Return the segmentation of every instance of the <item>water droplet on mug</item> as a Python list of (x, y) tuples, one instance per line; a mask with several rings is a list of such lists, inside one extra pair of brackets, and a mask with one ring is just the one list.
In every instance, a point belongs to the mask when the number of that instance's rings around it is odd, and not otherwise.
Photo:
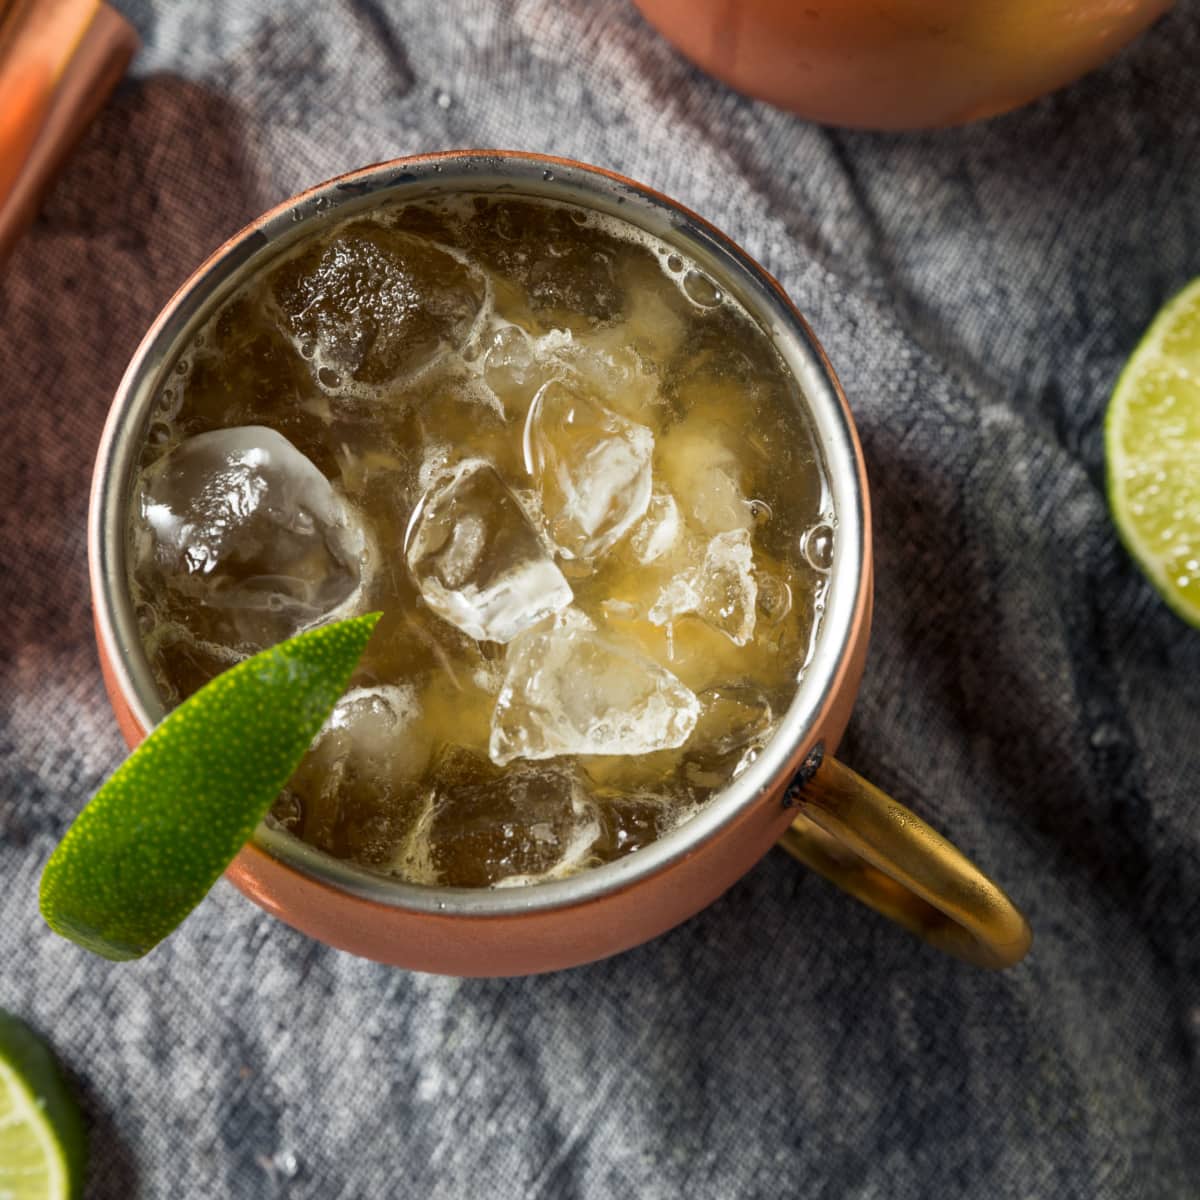
[(708, 277), (698, 270), (692, 269), (687, 272), (683, 279), (683, 289), (688, 299), (700, 308), (710, 308), (719, 306), (723, 300), (723, 295), (719, 288)]
[(182, 376), (187, 374), (190, 366), (189, 360), (185, 357), (179, 359), (175, 367), (176, 373)]
[(543, 171), (543, 177), (544, 181), (550, 182), (554, 180), (554, 175), (552, 171), (548, 169)]
[(167, 423), (160, 421), (154, 421), (148, 430), (147, 439), (150, 445), (157, 447), (166, 446), (171, 440), (171, 429)]
[(809, 564), (818, 571), (826, 572), (832, 567), (834, 538), (832, 526), (822, 523), (813, 527), (803, 536), (801, 550)]
[(323, 211), (328, 208), (329, 204), (328, 198), (324, 196), (319, 196), (314, 202), (314, 209), (319, 212)]

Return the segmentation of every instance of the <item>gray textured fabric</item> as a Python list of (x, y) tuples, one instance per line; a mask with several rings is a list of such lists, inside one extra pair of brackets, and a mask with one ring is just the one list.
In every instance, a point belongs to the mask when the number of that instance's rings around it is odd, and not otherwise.
[[(131, 75), (83, 143), (0, 279), (0, 400), (7, 452), (0, 476), (0, 1002), (45, 1030), (73, 1070), (93, 1130), (92, 1197), (876, 1197), (1192, 1197), (1200, 1195), (1200, 637), (1164, 609), (1121, 550), (1105, 512), (1100, 418), (1117, 370), (1161, 301), (1200, 268), (1200, 111), (1195, 90), (1200, 14), (1186, 3), (1108, 68), (1025, 111), (978, 127), (911, 137), (830, 132), (734, 95), (686, 66), (621, 2), (438, 3), (122, 0), (147, 43)], [(812, 321), (842, 376), (863, 433), (877, 517), (877, 615), (869, 667), (843, 757), (915, 806), (996, 875), (1028, 911), (1038, 938), (1026, 965), (994, 976), (939, 958), (775, 851), (713, 907), (661, 940), (605, 963), (544, 978), (485, 982), (417, 976), (356, 960), (311, 942), (265, 916), (222, 882), (179, 934), (140, 964), (111, 966), (48, 934), (36, 911), (37, 877), (58, 835), (122, 752), (95, 663), (86, 584), (84, 526), (90, 464), (109, 397), (142, 331), (179, 282), (222, 239), (272, 202), (343, 169), (410, 152), (463, 145), (531, 147), (610, 166), (661, 188), (720, 224), (776, 274)]]

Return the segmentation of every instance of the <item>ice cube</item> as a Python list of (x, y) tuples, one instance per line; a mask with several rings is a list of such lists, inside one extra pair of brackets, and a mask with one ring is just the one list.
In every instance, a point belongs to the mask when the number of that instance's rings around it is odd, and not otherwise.
[(600, 793), (602, 831), (596, 847), (604, 862), (624, 856), (657, 840), (676, 827), (694, 811), (693, 806), (676, 797), (643, 793), (626, 794), (621, 792)]
[(359, 385), (387, 385), (412, 377), (451, 349), (462, 350), (476, 333), (488, 306), (489, 290), (484, 273), (458, 255), (420, 236), (395, 230), (366, 219), (341, 229), (334, 237), (285, 262), (271, 277), (270, 288), (286, 329), (307, 358), (318, 384), (334, 393)]
[(661, 590), (649, 612), (649, 619), (654, 624), (660, 626), (669, 624), (679, 617), (691, 613), (697, 612), (701, 605), (701, 596), (697, 586), (698, 581), (695, 572), (688, 572), (672, 578)]
[(774, 729), (772, 706), (760, 688), (748, 681), (709, 687), (697, 695), (703, 711), (688, 742), (682, 765), (683, 777), (694, 786), (720, 787), (744, 770), (761, 752)]
[(506, 324), (495, 329), (491, 334), (489, 347), (484, 359), (483, 372), (485, 381), (502, 401), (519, 396), (528, 388), (534, 391), (534, 382), (538, 377), (538, 363), (534, 343), (526, 331), (516, 325)]
[(698, 612), (708, 622), (723, 632), (737, 645), (746, 645), (754, 636), (757, 586), (753, 571), (753, 557), (750, 534), (743, 529), (719, 534), (711, 539), (706, 551), (699, 584), (701, 602)]
[(289, 782), (283, 799), (274, 811), (283, 824), (305, 840), (338, 857), (348, 857), (376, 866), (390, 866), (420, 813), (419, 783), (431, 755), (431, 736), (424, 727), (419, 699), (413, 685), (352, 688), (340, 700)]
[(602, 830), (595, 805), (570, 765), (517, 763), (502, 771), (485, 758), (461, 747), (451, 746), (436, 761), (427, 812), (408, 849), (417, 876), (430, 883), (461, 887), (516, 886), (564, 876), (585, 865)]
[(699, 713), (698, 699), (670, 671), (614, 638), (586, 627), (585, 621), (560, 619), (551, 627), (530, 630), (509, 647), (506, 674), (492, 718), (489, 755), (500, 766), (517, 758), (544, 759), (564, 755), (636, 755), (680, 746), (691, 733)]
[(752, 512), (740, 485), (741, 466), (738, 455), (728, 443), (734, 436), (733, 431), (710, 419), (700, 422), (693, 417), (682, 422), (664, 437), (660, 457), (670, 486), (689, 522), (698, 532), (709, 536), (740, 529), (750, 529), (753, 523)]
[(683, 532), (683, 525), (678, 506), (670, 492), (654, 489), (643, 519), (635, 528), (631, 538), (631, 543), (635, 558), (644, 565), (657, 561), (676, 547)]
[(546, 325), (582, 329), (619, 317), (626, 303), (625, 291), (615, 277), (611, 238), (574, 221), (568, 210), (501, 200), (476, 209), (466, 233), (475, 255), (518, 289), (532, 310)]
[(750, 534), (743, 529), (716, 535), (709, 541), (699, 570), (690, 570), (676, 576), (662, 590), (648, 614), (652, 624), (667, 625), (683, 615), (693, 614), (725, 634), (738, 646), (747, 644), (754, 636), (757, 593)]
[(183, 610), (203, 608), (205, 625), (215, 618), (216, 629), (207, 634), (213, 640), (262, 646), (277, 642), (323, 619), (352, 614), (359, 594), (368, 553), (367, 538), (357, 516), (315, 466), (281, 434), (264, 426), (244, 426), (201, 433), (176, 446), (144, 472), (139, 485), (138, 508), (141, 524), (136, 548), (139, 569), (157, 573)]
[(472, 458), (461, 463), (428, 491), (413, 513), (405, 550), (407, 565), (425, 601), (435, 613), (475, 639), (507, 643), (523, 630), (572, 603), (571, 588), (547, 551), (521, 505), (489, 462)]
[(550, 536), (566, 558), (593, 558), (614, 545), (646, 512), (652, 489), (651, 459), (655, 440), (650, 430), (615, 413), (568, 383), (556, 380), (542, 386), (530, 408), (525, 429), (525, 464), (538, 483)]

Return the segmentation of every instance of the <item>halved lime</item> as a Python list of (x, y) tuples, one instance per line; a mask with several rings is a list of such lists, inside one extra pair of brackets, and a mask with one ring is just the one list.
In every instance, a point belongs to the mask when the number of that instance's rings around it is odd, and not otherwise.
[(1161, 309), (1121, 374), (1109, 403), (1105, 427), (1109, 507), (1125, 545), (1168, 605), (1189, 623), (1200, 626), (1200, 281), (1195, 279)]
[(0, 1196), (7, 1200), (73, 1200), (81, 1194), (86, 1156), (86, 1139), (82, 1118), (47, 1047), (24, 1023), (0, 1011)]
[(102, 956), (116, 960), (139, 958), (170, 933), (201, 900), (250, 837), (344, 691), (380, 615), (376, 613), (323, 626), (261, 652), (216, 677), (166, 717), (106, 783), (75, 820), (43, 870), (40, 894), (41, 912), (53, 930)]

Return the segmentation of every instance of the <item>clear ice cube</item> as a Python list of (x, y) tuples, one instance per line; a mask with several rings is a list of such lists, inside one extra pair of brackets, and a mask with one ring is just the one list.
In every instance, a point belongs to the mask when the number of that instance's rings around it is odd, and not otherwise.
[(354, 385), (387, 386), (415, 375), (450, 350), (462, 350), (474, 336), (486, 310), (490, 292), (483, 272), (447, 249), (414, 234), (397, 231), (373, 221), (362, 221), (341, 229), (332, 240), (316, 246), (287, 261), (271, 276), (271, 292), (286, 329), (308, 360), (317, 382), (330, 393), (353, 389)]
[(573, 222), (567, 210), (500, 200), (478, 208), (466, 232), (474, 255), (516, 285), (532, 312), (549, 326), (586, 329), (600, 322), (609, 322), (622, 314), (626, 301), (624, 290), (616, 277), (612, 241), (602, 233)]
[(681, 616), (693, 614), (722, 632), (738, 646), (747, 644), (754, 637), (757, 593), (750, 534), (743, 529), (716, 535), (709, 541), (700, 568), (677, 575), (662, 590), (648, 614), (652, 624), (668, 625)]
[(614, 791), (600, 793), (602, 821), (602, 831), (596, 847), (604, 862), (620, 858), (657, 840), (675, 828), (695, 811), (684, 797), (634, 792), (630, 794)]
[(349, 857), (378, 866), (391, 865), (419, 812), (418, 784), (431, 756), (431, 736), (424, 728), (417, 690), (410, 684), (353, 688), (339, 701), (291, 779), (273, 814), (295, 833), (337, 857)]
[(484, 380), (503, 402), (519, 396), (527, 389), (533, 390), (539, 374), (535, 344), (526, 331), (516, 325), (504, 324), (492, 332), (483, 367)]
[(774, 718), (771, 705), (762, 690), (754, 684), (745, 681), (706, 688), (697, 696), (703, 710), (688, 743), (682, 765), (683, 777), (694, 786), (719, 787), (742, 772), (761, 752), (774, 730)]
[(312, 462), (276, 431), (262, 426), (243, 426), (199, 434), (181, 443), (149, 467), (141, 477), (138, 500), (141, 528), (136, 548), (139, 569), (158, 573), (169, 592), (188, 606), (201, 606), (205, 623), (215, 619), (211, 640), (271, 645), (321, 620), (352, 613), (362, 581), (368, 541), (356, 515)]
[(636, 526), (631, 537), (631, 543), (635, 558), (644, 565), (654, 562), (671, 552), (678, 544), (685, 530), (678, 506), (671, 493), (655, 489), (653, 493), (642, 521)]
[(750, 535), (745, 529), (719, 534), (711, 539), (706, 550), (699, 586), (701, 601), (699, 612), (704, 619), (722, 631), (738, 646), (747, 644), (754, 636), (757, 592)]
[(651, 497), (654, 438), (650, 430), (615, 413), (568, 383), (555, 379), (541, 388), (530, 408), (525, 431), (526, 466), (537, 480), (550, 536), (566, 558), (593, 558), (614, 545), (645, 513)]
[(668, 670), (618, 640), (587, 627), (589, 623), (571, 611), (551, 627), (530, 630), (509, 647), (506, 675), (492, 717), (489, 755), (500, 766), (517, 758), (544, 759), (564, 755), (636, 755), (677, 747), (687, 740), (700, 713), (697, 697)]
[(586, 865), (602, 829), (597, 809), (573, 768), (563, 764), (516, 764), (502, 771), (480, 755), (452, 745), (436, 761), (426, 811), (410, 843), (408, 854), (417, 877), (435, 885), (464, 887), (517, 886), (562, 877)]
[(699, 421), (694, 417), (683, 421), (664, 437), (660, 455), (668, 481), (690, 524), (700, 533), (709, 536), (740, 529), (750, 529), (753, 523), (750, 507), (743, 492), (740, 481), (741, 468), (738, 455), (728, 444), (735, 434), (713, 420)]
[(572, 600), (571, 588), (548, 552), (524, 510), (493, 467), (482, 459), (466, 460), (428, 491), (414, 512), (405, 550), (407, 565), (425, 601), (435, 613), (475, 639), (506, 643), (546, 616), (568, 606)]

